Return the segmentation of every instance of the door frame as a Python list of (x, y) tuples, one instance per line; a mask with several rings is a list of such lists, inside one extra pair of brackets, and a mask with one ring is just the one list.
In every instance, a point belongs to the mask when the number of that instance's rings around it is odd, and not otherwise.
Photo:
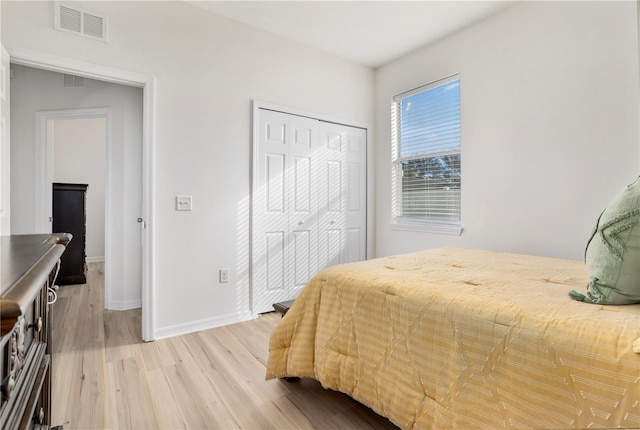
[(9, 235), (11, 228), (10, 181), (11, 177), (10, 172), (10, 69), (10, 58), (8, 52), (0, 42), (0, 131), (0, 235)]
[[(89, 108), (67, 109), (40, 111), (36, 111), (36, 128), (35, 193), (35, 214), (47, 214), (51, 217), (52, 213), (52, 200), (51, 185), (53, 181), (54, 159), (54, 148), (52, 131), (50, 125), (52, 121), (66, 119), (104, 118), (105, 122), (105, 207), (105, 239), (104, 302), (106, 308), (110, 308), (112, 287), (112, 272), (113, 250), (110, 239), (114, 233), (112, 225), (113, 214), (111, 202), (111, 186), (112, 172), (111, 155), (112, 151), (111, 130), (111, 108), (106, 107), (102, 108)], [(47, 221), (43, 216), (35, 219), (35, 232), (42, 233), (52, 233), (51, 218)]]
[[(51, 131), (49, 127), (50, 121), (65, 119), (104, 118), (106, 123), (105, 142), (106, 154), (106, 179), (105, 186), (108, 187), (110, 174), (109, 158), (111, 141), (111, 108), (85, 108), (36, 111), (36, 118), (35, 145), (36, 149), (35, 170), (35, 214), (52, 214), (51, 202), (50, 185), (53, 181), (53, 159), (54, 151)], [(51, 233), (51, 222), (40, 217), (35, 219), (34, 231), (38, 233)], [(105, 206), (106, 217), (105, 222), (105, 228), (107, 228), (107, 223), (110, 216), (110, 207), (107, 202)], [(109, 189), (105, 188), (105, 194)], [(108, 230), (105, 236), (109, 236)]]
[(102, 81), (141, 88), (143, 92), (142, 185), (142, 217), (146, 225), (142, 235), (142, 287), (142, 319), (141, 336), (144, 341), (155, 341), (155, 305), (154, 282), (155, 267), (154, 244), (155, 231), (154, 218), (154, 148), (155, 144), (153, 132), (154, 128), (154, 118), (153, 111), (155, 95), (155, 80), (152, 76), (104, 66), (41, 52), (23, 49), (8, 49), (11, 63), (61, 73), (69, 74)]
[(249, 266), (250, 304), (251, 314), (255, 319), (258, 315), (254, 303), (254, 295), (257, 291), (254, 287), (253, 249), (254, 203), (254, 193), (259, 187), (256, 173), (258, 168), (257, 151), (259, 140), (259, 113), (260, 109), (270, 110), (292, 115), (304, 117), (335, 124), (364, 129), (366, 138), (366, 208), (367, 212), (366, 221), (366, 259), (373, 255), (374, 244), (373, 237), (373, 231), (369, 227), (373, 225), (373, 208), (374, 200), (368, 191), (373, 190), (373, 167), (369, 149), (370, 141), (370, 128), (368, 124), (356, 121), (349, 121), (329, 115), (321, 114), (287, 106), (262, 101), (253, 99), (252, 104), (252, 142), (250, 184), (249, 233)]

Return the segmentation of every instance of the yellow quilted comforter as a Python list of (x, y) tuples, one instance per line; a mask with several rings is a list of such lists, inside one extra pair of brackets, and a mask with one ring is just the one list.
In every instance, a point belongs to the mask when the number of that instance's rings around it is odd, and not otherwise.
[(333, 267), (318, 274), (303, 291), (271, 336), (267, 378), (294, 376), (315, 378), (326, 388), (343, 391), (403, 428), (435, 429), (530, 428), (541, 429), (596, 428), (640, 428), (640, 354), (635, 352), (640, 346), (640, 305), (601, 306), (570, 300), (568, 290), (585, 290), (586, 272), (583, 262), (476, 250), (440, 249)]

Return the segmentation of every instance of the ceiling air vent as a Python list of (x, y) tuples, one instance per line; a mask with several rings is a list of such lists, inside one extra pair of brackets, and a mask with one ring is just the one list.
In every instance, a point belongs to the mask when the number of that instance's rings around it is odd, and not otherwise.
[(55, 2), (54, 25), (55, 29), (58, 30), (92, 38), (106, 42), (107, 38), (106, 18), (85, 10), (78, 8), (73, 5)]

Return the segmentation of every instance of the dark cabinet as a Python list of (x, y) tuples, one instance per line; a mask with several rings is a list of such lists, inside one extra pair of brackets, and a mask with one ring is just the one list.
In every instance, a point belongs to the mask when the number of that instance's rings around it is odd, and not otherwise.
[(88, 184), (53, 183), (53, 233), (71, 233), (73, 238), (68, 245), (62, 257), (58, 281), (59, 285), (76, 284), (86, 283), (86, 253), (85, 249), (86, 237), (86, 193)]
[(1, 393), (0, 404), (0, 421), (3, 430), (24, 429), (49, 429), (51, 424), (51, 373), (52, 341), (50, 319), (50, 306), (56, 299), (54, 282), (59, 260), (70, 240), (68, 235), (18, 235), (0, 237), (0, 271), (3, 275), (0, 279), (0, 368)]

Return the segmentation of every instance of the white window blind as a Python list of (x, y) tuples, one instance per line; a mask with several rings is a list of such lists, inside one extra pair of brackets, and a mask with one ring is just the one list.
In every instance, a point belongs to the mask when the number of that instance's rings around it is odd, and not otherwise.
[(461, 163), (460, 142), (460, 81), (457, 75), (394, 97), (392, 117), (394, 182), (393, 215), (395, 224), (407, 224), (430, 225), (455, 228), (460, 226)]

